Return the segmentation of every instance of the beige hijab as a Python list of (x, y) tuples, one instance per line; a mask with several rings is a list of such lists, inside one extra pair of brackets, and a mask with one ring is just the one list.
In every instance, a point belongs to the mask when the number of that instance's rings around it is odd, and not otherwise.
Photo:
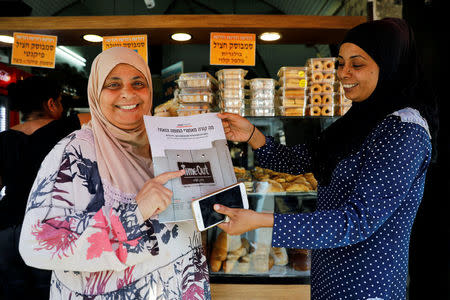
[[(117, 127), (108, 121), (101, 111), (99, 102), (102, 89), (106, 78), (113, 68), (119, 64), (129, 64), (141, 72), (145, 77), (148, 83), (150, 92), (150, 102), (152, 98), (152, 87), (151, 74), (147, 63), (134, 51), (127, 48), (119, 47), (115, 47), (107, 50), (98, 55), (93, 62), (88, 84), (88, 94), (89, 106), (91, 114), (91, 121), (86, 125), (92, 129), (94, 137), (97, 160), (100, 176), (103, 182), (107, 182), (124, 193), (131, 194), (136, 194), (147, 180), (153, 177), (149, 144), (143, 121), (138, 127), (130, 130), (124, 130)], [(146, 114), (150, 115), (150, 109)]]

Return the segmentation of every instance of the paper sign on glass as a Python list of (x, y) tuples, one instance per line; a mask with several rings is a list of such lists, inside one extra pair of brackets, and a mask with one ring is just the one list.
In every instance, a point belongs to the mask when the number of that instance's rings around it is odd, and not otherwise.
[(12, 51), (11, 64), (16, 65), (50, 68), (55, 68), (55, 58), (57, 42), (57, 36), (44, 35), (38, 34), (21, 33), (15, 32), (14, 35), (14, 43), (12, 46)]
[(102, 51), (106, 50), (113, 47), (125, 47), (131, 49), (135, 51), (148, 63), (147, 42), (147, 35), (127, 35), (125, 36), (109, 36), (103, 37), (102, 47)]
[(228, 65), (251, 66), (255, 66), (256, 40), (256, 34), (240, 33), (231, 33), (211, 32), (210, 37), (210, 65)]

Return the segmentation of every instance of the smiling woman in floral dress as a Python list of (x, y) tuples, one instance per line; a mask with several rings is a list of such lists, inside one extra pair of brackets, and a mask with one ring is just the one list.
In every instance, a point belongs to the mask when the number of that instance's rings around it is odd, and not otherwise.
[(168, 180), (178, 180), (184, 171), (170, 172), (153, 177), (149, 145), (142, 116), (150, 114), (152, 94), (150, 70), (144, 60), (135, 52), (125, 48), (111, 48), (98, 55), (92, 65), (88, 88), (89, 103), (92, 119), (89, 124), (60, 141), (45, 159), (31, 191), (21, 234), (20, 247), (21, 254), (27, 264), (39, 268), (53, 270), (50, 299), (156, 299), (210, 299), (210, 292), (206, 260), (201, 247), (201, 238), (191, 221), (167, 224), (158, 223), (157, 214), (165, 209), (171, 201), (172, 192), (163, 186)]

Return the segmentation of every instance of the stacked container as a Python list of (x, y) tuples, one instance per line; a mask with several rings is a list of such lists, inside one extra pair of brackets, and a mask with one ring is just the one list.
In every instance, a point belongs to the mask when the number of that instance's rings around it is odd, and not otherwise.
[(220, 100), (219, 102), (221, 111), (226, 112), (234, 113), (243, 116), (245, 115), (245, 98), (247, 94), (247, 90), (245, 88), (247, 84), (245, 77), (247, 71), (243, 69), (221, 69), (215, 74), (219, 80), (219, 86), (220, 90), (219, 92)]
[(283, 116), (304, 116), (305, 114), (307, 90), (308, 79), (306, 67), (282, 67), (278, 72), (279, 83), (280, 87), (277, 93), (277, 114)]
[(335, 58), (329, 57), (331, 58), (313, 58), (309, 59), (307, 64), (309, 69), (308, 101), (307, 114), (311, 116), (333, 116), (338, 115), (340, 103), (340, 86), (336, 76), (335, 63)]
[(275, 116), (275, 95), (276, 81), (271, 78), (255, 78), (250, 80), (250, 90), (249, 111), (249, 115), (254, 116)]
[(218, 86), (218, 81), (207, 72), (197, 72), (193, 73), (182, 73), (177, 81), (179, 88), (178, 96), (179, 107), (177, 111), (178, 116), (183, 116), (199, 114), (214, 111), (216, 103), (216, 93)]
[(343, 115), (349, 110), (352, 104), (352, 102), (351, 100), (346, 98), (345, 95), (341, 82), (340, 84), (340, 105), (338, 111), (338, 115), (342, 116)]

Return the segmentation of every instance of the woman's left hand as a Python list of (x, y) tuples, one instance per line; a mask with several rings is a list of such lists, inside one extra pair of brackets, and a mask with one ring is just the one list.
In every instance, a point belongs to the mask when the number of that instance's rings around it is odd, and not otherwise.
[(239, 235), (252, 230), (262, 227), (273, 227), (273, 213), (259, 213), (248, 209), (230, 208), (222, 205), (216, 204), (214, 206), (214, 210), (229, 217), (229, 222), (224, 222), (218, 225), (219, 228), (231, 235)]

